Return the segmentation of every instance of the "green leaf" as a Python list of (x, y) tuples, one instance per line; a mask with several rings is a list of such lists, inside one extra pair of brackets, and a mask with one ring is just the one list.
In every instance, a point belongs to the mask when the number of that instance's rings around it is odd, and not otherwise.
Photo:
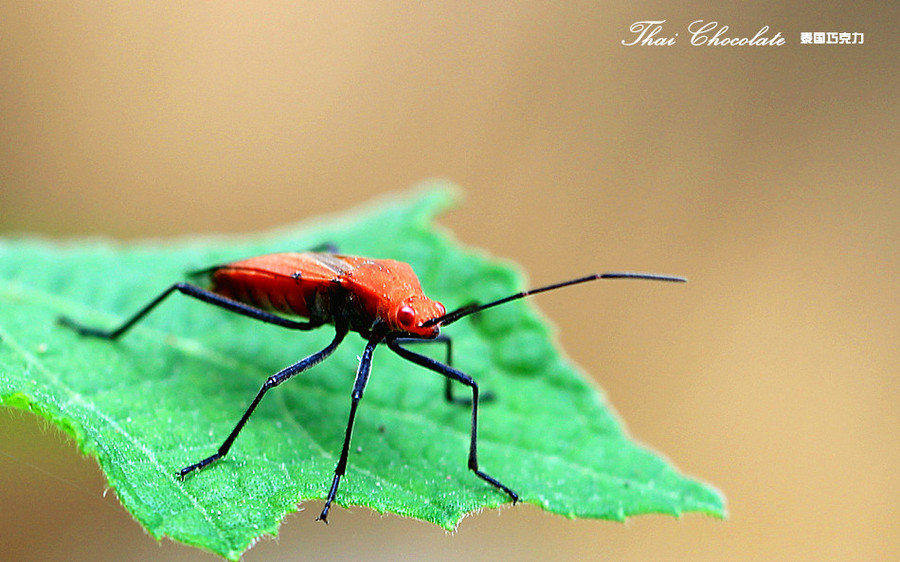
[[(407, 260), (417, 272), (427, 293), (450, 308), (506, 295), (522, 289), (521, 277), (510, 267), (458, 246), (430, 223), (452, 198), (445, 186), (434, 186), (373, 205), (369, 211), (254, 236), (196, 238), (122, 245), (97, 240), (60, 244), (31, 239), (0, 241), (0, 402), (43, 415), (72, 435), (84, 453), (95, 456), (123, 504), (154, 538), (167, 536), (235, 560), (262, 534), (275, 534), (280, 521), (302, 501), (325, 498), (343, 438), (353, 377), (364, 342), (352, 333), (333, 357), (268, 394), (225, 458), (181, 483), (175, 471), (212, 453), (229, 432), (267, 376), (326, 345), (333, 334), (329, 327), (303, 334), (263, 324), (175, 295), (117, 342), (82, 337), (54, 323), (59, 314), (102, 327), (115, 326), (189, 271), (232, 259), (274, 251), (299, 251), (332, 241), (347, 253)], [(597, 391), (555, 349), (548, 329), (528, 302), (518, 301), (454, 324), (445, 331), (454, 338), (455, 364), (497, 397), (480, 410), (479, 459), (483, 469), (517, 491), (523, 501), (566, 516), (621, 520), (634, 514), (700, 512), (724, 517), (723, 499), (714, 489), (678, 474), (665, 460), (630, 440)], [(364, 506), (429, 521), (452, 530), (466, 513), (507, 503), (510, 499), (468, 471), (469, 409), (444, 402), (442, 378), (378, 348), (371, 379), (357, 417), (348, 470), (335, 503)], [(441, 359), (442, 346), (422, 346), (415, 349)]]

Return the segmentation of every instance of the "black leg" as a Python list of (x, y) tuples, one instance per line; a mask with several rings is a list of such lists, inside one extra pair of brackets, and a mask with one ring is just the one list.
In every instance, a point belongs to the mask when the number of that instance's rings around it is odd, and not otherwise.
[(450, 337), (444, 334), (441, 334), (436, 337), (431, 339), (427, 339), (411, 337), (399, 337), (392, 340), (393, 342), (404, 345), (409, 344), (419, 344), (438, 343), (445, 344), (446, 348), (445, 364), (452, 366), (453, 362), (452, 357), (452, 342)]
[(479, 391), (478, 385), (472, 378), (448, 365), (443, 364), (428, 357), (411, 351), (400, 346), (396, 340), (388, 340), (387, 345), (398, 355), (410, 361), (470, 387), (472, 391), (472, 404), (470, 447), (468, 461), (468, 468), (473, 471), (476, 475), (496, 488), (506, 493), (516, 503), (518, 499), (518, 494), (491, 476), (483, 472), (479, 468), (477, 457), (477, 422)]
[(347, 334), (348, 330), (344, 323), (336, 327), (335, 337), (327, 347), (282, 370), (268, 378), (259, 391), (237, 424), (219, 448), (216, 453), (196, 463), (181, 469), (177, 476), (182, 480), (190, 473), (203, 468), (226, 455), (241, 430), (267, 391), (277, 386), (296, 375), (314, 366), (332, 354)]
[(318, 327), (321, 323), (293, 321), (240, 302), (222, 296), (213, 292), (188, 283), (175, 283), (117, 328), (108, 331), (82, 325), (66, 317), (59, 317), (58, 323), (74, 330), (82, 335), (115, 340), (129, 329), (171, 294), (176, 291), (205, 302), (254, 319), (292, 329), (309, 330)]
[(372, 357), (375, 348), (384, 338), (383, 332), (376, 330), (369, 340), (361, 357), (351, 397), (351, 405), (348, 422), (345, 432), (345, 437), (341, 453), (334, 474), (333, 480), (323, 510), (317, 519), (327, 523), (327, 518), (331, 505), (335, 498), (341, 478), (345, 474), (351, 438), (357, 407), (363, 395), (371, 369)]
[[(446, 357), (445, 364), (452, 367), (453, 363), (452, 358), (452, 342), (449, 336), (442, 334), (432, 339), (410, 338), (396, 338), (392, 341), (401, 345), (436, 342), (446, 344)], [(446, 402), (467, 406), (471, 406), (471, 398), (461, 398), (453, 396), (453, 380), (450, 378), (445, 378), (445, 390), (444, 394)], [(480, 395), (479, 399), (481, 403), (489, 402), (494, 399), (494, 394), (489, 391)]]
[[(442, 343), (446, 345), (446, 364), (452, 366), (452, 342), (449, 336), (442, 334), (433, 339), (411, 338), (397, 338), (393, 341), (399, 344)], [(471, 404), (468, 399), (453, 398), (452, 387), (452, 380), (446, 377), (445, 382), (445, 399), (447, 402), (467, 405)]]
[(339, 254), (339, 249), (337, 245), (331, 242), (325, 242), (312, 247), (307, 250), (307, 252), (324, 253)]

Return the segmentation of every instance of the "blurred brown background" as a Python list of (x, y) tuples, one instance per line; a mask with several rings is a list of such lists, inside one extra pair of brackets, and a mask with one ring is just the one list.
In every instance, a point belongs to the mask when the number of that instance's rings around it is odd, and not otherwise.
[[(650, 296), (637, 284), (572, 289), (535, 300), (556, 323), (566, 352), (601, 384), (634, 436), (671, 458), (681, 470), (718, 486), (728, 497), (730, 518), (646, 516), (625, 524), (566, 520), (526, 505), (469, 516), (453, 536), (429, 525), (357, 509), (336, 511), (328, 528), (314, 521), (315, 504), (288, 518), (277, 541), (263, 540), (244, 559), (516, 559), (867, 560), (900, 558), (897, 502), (900, 497), (898, 298), (900, 222), (896, 8), (890, 3), (857, 2), (843, 6), (775, 2), (700, 4), (569, 2), (563, 8), (545, 3), (327, 3), (247, 4), (199, 3), (75, 4), (5, 1), (0, 9), (0, 232), (53, 236), (101, 235), (127, 239), (216, 231), (247, 232), (340, 210), (437, 175), (463, 185), (467, 201), (440, 220), (462, 240), (521, 263), (536, 284), (597, 270), (635, 269), (687, 275), (692, 283)], [(131, 559), (203, 560), (211, 556), (167, 541), (158, 545), (121, 509), (92, 460), (81, 458), (72, 443), (29, 415), (3, 410), (0, 423), (0, 558), (12, 560)], [(733, 36), (751, 36), (765, 24), (788, 39), (783, 48), (691, 48), (686, 26), (698, 18), (728, 24)], [(672, 48), (623, 47), (631, 22), (666, 18), (665, 35), (679, 34)], [(800, 31), (865, 32), (864, 46), (800, 46)]]

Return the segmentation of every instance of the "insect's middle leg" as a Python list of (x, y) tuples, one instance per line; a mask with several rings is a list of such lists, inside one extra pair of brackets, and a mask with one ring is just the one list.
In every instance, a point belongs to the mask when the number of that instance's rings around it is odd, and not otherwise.
[(296, 375), (316, 365), (333, 353), (348, 332), (347, 325), (337, 324), (335, 336), (331, 343), (322, 350), (311, 355), (269, 377), (263, 385), (239, 421), (219, 448), (216, 453), (194, 464), (188, 466), (180, 470), (177, 475), (182, 481), (190, 473), (203, 468), (226, 455), (236, 438), (267, 391), (277, 386)]
[(370, 338), (360, 360), (353, 390), (351, 394), (351, 405), (348, 422), (345, 432), (345, 437), (339, 459), (335, 469), (333, 479), (323, 510), (317, 519), (327, 523), (327, 517), (332, 503), (336, 496), (340, 481), (345, 473), (349, 452), (350, 443), (354, 424), (357, 407), (363, 395), (371, 370), (372, 356), (375, 348), (383, 339), (383, 332), (376, 331)]
[(450, 366), (434, 360), (428, 357), (411, 351), (398, 344), (398, 340), (388, 340), (387, 343), (390, 349), (403, 358), (467, 386), (472, 389), (472, 402), (470, 446), (468, 461), (468, 468), (474, 472), (477, 476), (508, 495), (515, 504), (518, 500), (518, 494), (495, 478), (480, 470), (477, 457), (477, 425), (479, 394), (479, 388), (474, 379)]

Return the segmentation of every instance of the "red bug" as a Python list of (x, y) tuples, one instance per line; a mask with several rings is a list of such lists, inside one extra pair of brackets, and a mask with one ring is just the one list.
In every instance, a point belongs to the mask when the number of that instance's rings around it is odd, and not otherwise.
[[(449, 337), (439, 333), (441, 328), (471, 314), (537, 293), (598, 279), (623, 278), (684, 282), (680, 277), (634, 273), (613, 273), (595, 274), (518, 293), (484, 304), (469, 304), (447, 314), (442, 304), (426, 297), (412, 268), (404, 262), (343, 255), (332, 252), (306, 252), (264, 255), (209, 268), (196, 273), (210, 275), (209, 289), (182, 282), (174, 284), (114, 330), (107, 331), (85, 326), (63, 317), (58, 322), (83, 335), (115, 340), (175, 291), (254, 319), (292, 329), (309, 330), (328, 324), (334, 325), (335, 337), (325, 348), (281, 370), (268, 378), (232, 431), (214, 454), (179, 471), (176, 475), (181, 479), (225, 456), (243, 427), (267, 391), (317, 364), (333, 353), (350, 330), (359, 333), (367, 342), (359, 364), (351, 396), (351, 406), (343, 445), (326, 502), (318, 519), (325, 521), (345, 471), (356, 410), (370, 375), (373, 350), (382, 342), (399, 356), (445, 377), (445, 399), (471, 405), (471, 430), (468, 466), (476, 475), (517, 502), (518, 494), (495, 478), (480, 470), (477, 458), (477, 426), (479, 387), (475, 380), (451, 366)], [(404, 344), (428, 341), (446, 343), (448, 360), (443, 363), (407, 349)], [(453, 399), (451, 387), (454, 380), (472, 389), (471, 401)], [(303, 317), (306, 321), (292, 320), (284, 315)]]

